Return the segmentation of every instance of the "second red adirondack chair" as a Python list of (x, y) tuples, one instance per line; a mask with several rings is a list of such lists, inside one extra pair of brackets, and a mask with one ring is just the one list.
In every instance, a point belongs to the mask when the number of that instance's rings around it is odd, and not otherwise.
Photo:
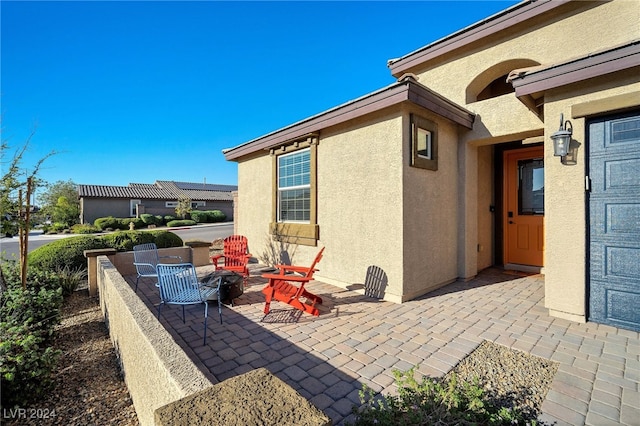
[[(219, 255), (211, 256), (211, 260), (215, 267), (216, 271), (221, 270), (231, 271), (239, 274), (243, 276), (245, 287), (247, 284), (247, 279), (249, 275), (248, 267), (247, 266), (252, 255), (248, 251), (248, 242), (246, 237), (241, 235), (232, 235), (224, 239), (223, 254)], [(223, 259), (223, 263), (219, 265), (221, 257)]]
[(312, 280), (314, 272), (318, 270), (315, 267), (321, 259), (324, 250), (324, 246), (318, 253), (310, 267), (305, 267), (289, 265), (274, 265), (280, 271), (276, 274), (263, 274), (262, 277), (268, 279), (269, 281), (262, 291), (265, 295), (266, 299), (264, 311), (267, 315), (270, 310), (270, 304), (273, 299), (290, 305), (297, 309), (319, 317), (319, 312), (315, 305), (322, 303), (322, 299), (318, 296), (311, 293), (305, 289), (305, 284)]

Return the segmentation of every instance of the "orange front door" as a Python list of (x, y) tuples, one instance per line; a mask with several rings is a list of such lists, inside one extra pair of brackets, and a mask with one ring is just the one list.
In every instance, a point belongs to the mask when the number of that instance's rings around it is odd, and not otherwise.
[(504, 151), (504, 210), (505, 214), (503, 224), (505, 232), (504, 251), (504, 263), (542, 267), (543, 263), (544, 239), (543, 230), (544, 208), (544, 177), (543, 146)]

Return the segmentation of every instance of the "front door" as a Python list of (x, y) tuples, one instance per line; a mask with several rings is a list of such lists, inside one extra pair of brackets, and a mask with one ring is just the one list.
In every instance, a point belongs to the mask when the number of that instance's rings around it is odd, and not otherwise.
[(640, 332), (640, 111), (617, 116), (593, 119), (588, 122), (589, 170), (591, 189), (588, 194), (589, 218), (589, 320)]
[(543, 266), (544, 239), (543, 230), (544, 208), (544, 173), (543, 146), (504, 151), (504, 217), (503, 221), (504, 237), (504, 264), (517, 269), (517, 265), (539, 267)]

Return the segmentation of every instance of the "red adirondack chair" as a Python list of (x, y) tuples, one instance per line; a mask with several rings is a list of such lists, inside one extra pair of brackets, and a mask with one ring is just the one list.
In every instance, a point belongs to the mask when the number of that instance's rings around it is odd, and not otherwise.
[[(248, 242), (246, 237), (241, 235), (232, 235), (224, 239), (223, 254), (219, 255), (211, 256), (211, 261), (215, 266), (216, 271), (221, 270), (231, 271), (239, 274), (243, 276), (244, 284), (246, 287), (249, 274), (248, 268), (247, 266), (252, 255), (248, 251)], [(222, 257), (223, 263), (219, 264)]]
[[(279, 269), (279, 273), (275, 274), (263, 274), (262, 277), (268, 279), (269, 281), (262, 291), (266, 297), (264, 312), (268, 314), (270, 310), (270, 304), (273, 299), (290, 305), (297, 309), (319, 317), (319, 312), (315, 305), (322, 303), (322, 299), (318, 296), (311, 293), (305, 289), (305, 284), (312, 280), (316, 265), (321, 260), (324, 249), (324, 246), (318, 253), (310, 267), (306, 267), (287, 265), (276, 265), (275, 267)], [(290, 273), (296, 273), (302, 275), (295, 275)]]

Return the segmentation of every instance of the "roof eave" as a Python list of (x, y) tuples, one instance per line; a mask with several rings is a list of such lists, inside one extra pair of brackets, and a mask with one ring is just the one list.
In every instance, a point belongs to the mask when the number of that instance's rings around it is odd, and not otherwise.
[(532, 71), (528, 72), (524, 71), (521, 75), (512, 77), (511, 81), (517, 97), (521, 97), (538, 93), (548, 90), (596, 77), (631, 68), (640, 66), (640, 40), (636, 40), (625, 45), (589, 55), (564, 63), (552, 65), (543, 68), (537, 67)]
[(397, 59), (387, 61), (391, 74), (397, 77), (420, 65), (425, 62), (475, 42), (479, 40), (502, 31), (517, 24), (559, 7), (572, 0), (527, 0), (513, 6), (439, 40)]
[(474, 120), (475, 114), (455, 104), (450, 101), (411, 79), (407, 78), (377, 91), (294, 124), (233, 148), (223, 150), (226, 160), (233, 160), (258, 151), (265, 150), (332, 126), (346, 122), (403, 102), (408, 101), (428, 109), (467, 128), (471, 128)]

